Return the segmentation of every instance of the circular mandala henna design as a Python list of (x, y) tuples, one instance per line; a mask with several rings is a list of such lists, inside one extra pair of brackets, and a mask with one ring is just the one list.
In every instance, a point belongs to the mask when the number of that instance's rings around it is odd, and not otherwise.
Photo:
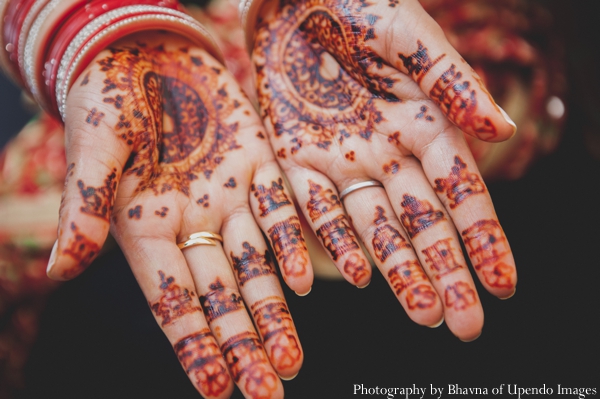
[(289, 134), (292, 154), (296, 153), (302, 146), (313, 145), (326, 149), (337, 139), (341, 144), (345, 138), (356, 135), (369, 140), (376, 125), (384, 119), (375, 105), (374, 98), (384, 98), (389, 101), (399, 100), (385, 91), (394, 85), (394, 80), (375, 75), (375, 70), (383, 67), (383, 61), (365, 42), (375, 38), (373, 26), (380, 17), (364, 12), (371, 4), (365, 1), (348, 1), (343, 4), (330, 0), (311, 0), (304, 2), (283, 1), (279, 16), (273, 23), (260, 25), (254, 56), (257, 67), (260, 105), (275, 127), (276, 135)]
[(102, 91), (106, 95), (104, 102), (112, 105), (121, 113), (114, 131), (133, 149), (123, 174), (138, 176), (141, 180), (135, 192), (151, 189), (157, 194), (176, 189), (188, 196), (190, 182), (203, 175), (209, 180), (216, 167), (223, 161), (226, 152), (239, 148), (234, 136), (238, 129), (238, 123), (228, 125), (223, 123), (235, 108), (224, 87), (219, 87), (218, 78), (222, 70), (206, 65), (199, 56), (191, 56), (183, 49), (170, 51), (161, 46), (149, 47), (140, 44), (140, 47), (111, 48), (111, 54), (98, 62), (106, 77)]

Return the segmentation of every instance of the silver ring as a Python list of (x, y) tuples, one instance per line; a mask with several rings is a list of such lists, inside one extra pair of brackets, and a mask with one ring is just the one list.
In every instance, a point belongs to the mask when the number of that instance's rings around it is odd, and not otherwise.
[(354, 191), (364, 188), (369, 187), (383, 187), (382, 183), (376, 180), (367, 180), (369, 181), (365, 181), (358, 183), (354, 184), (348, 187), (341, 192), (339, 196), (340, 200), (342, 200), (348, 195)]

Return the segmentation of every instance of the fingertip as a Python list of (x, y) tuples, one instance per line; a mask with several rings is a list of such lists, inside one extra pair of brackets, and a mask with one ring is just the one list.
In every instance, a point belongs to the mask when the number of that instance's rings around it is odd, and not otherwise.
[(435, 303), (428, 308), (419, 309), (419, 308), (413, 309), (407, 308), (407, 313), (412, 321), (422, 326), (425, 326), (431, 328), (435, 328), (439, 327), (443, 323), (445, 319), (443, 311), (443, 307), (440, 300), (436, 299)]
[(431, 325), (428, 325), (428, 327), (434, 329), (432, 328), (437, 328), (443, 324), (445, 319), (443, 315), (442, 315), (441, 319), (437, 322)]
[(280, 378), (285, 381), (290, 381), (296, 378), (299, 373), (300, 372), (297, 372), (291, 376), (287, 377), (280, 375)]
[(371, 282), (370, 278), (366, 283), (361, 284), (357, 284), (356, 287), (359, 289), (363, 289), (369, 286)]
[(312, 290), (312, 286), (310, 287), (309, 287), (308, 291), (307, 291), (303, 293), (297, 291), (295, 292), (297, 296), (303, 297), (308, 295)]
[(505, 296), (500, 296), (499, 294), (498, 298), (501, 300), (506, 300), (512, 298), (516, 293), (516, 287), (512, 290), (513, 291)]
[(290, 289), (294, 291), (297, 295), (302, 297), (308, 295), (311, 291), (314, 278), (312, 270), (312, 267), (308, 266), (304, 274), (300, 276), (293, 276), (283, 275), (285, 283), (287, 284)]
[(512, 127), (512, 132), (508, 138), (510, 138), (514, 136), (516, 134), (517, 130), (517, 126), (515, 123), (506, 112), (502, 107), (498, 106), (498, 108), (500, 112), (504, 118), (507, 123)]
[(52, 248), (47, 267), (46, 272), (47, 276), (51, 278), (52, 278), (52, 270), (56, 262), (57, 255), (58, 239), (57, 239), (54, 244)]
[(481, 336), (482, 332), (483, 331), (479, 331), (479, 332), (471, 337), (468, 337), (464, 338), (458, 337), (460, 341), (467, 343), (472, 342), (476, 340)]

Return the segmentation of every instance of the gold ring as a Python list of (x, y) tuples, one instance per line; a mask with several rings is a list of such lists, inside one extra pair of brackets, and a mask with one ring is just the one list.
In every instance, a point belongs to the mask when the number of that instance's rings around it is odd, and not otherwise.
[(209, 245), (214, 246), (216, 245), (216, 241), (223, 242), (222, 236), (216, 233), (208, 232), (198, 232), (192, 234), (188, 236), (186, 240), (182, 242), (177, 244), (178, 248), (182, 249), (197, 245)]

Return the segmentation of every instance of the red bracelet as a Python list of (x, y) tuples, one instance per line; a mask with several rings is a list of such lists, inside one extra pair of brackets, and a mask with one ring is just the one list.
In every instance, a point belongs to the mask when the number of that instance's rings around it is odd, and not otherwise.
[(45, 109), (48, 109), (47, 104), (47, 100), (42, 96), (41, 89), (41, 84), (43, 81), (41, 74), (42, 67), (38, 64), (43, 58), (48, 40), (55, 34), (55, 29), (57, 25), (57, 21), (60, 21), (71, 13), (82, 7), (90, 0), (51, 0), (40, 10), (31, 26), (30, 30), (23, 47), (20, 51), (22, 55), (21, 74), (30, 92), (38, 103)]
[(243, 32), (245, 37), (247, 49), (251, 56), (254, 43), (256, 22), (258, 18), (258, 12), (265, 0), (240, 0), (239, 11)]
[(95, 1), (73, 10), (65, 10), (59, 19), (53, 23), (54, 34), (43, 38), (36, 47), (43, 51), (32, 52), (35, 56), (35, 60), (31, 61), (33, 65), (33, 76), (39, 79), (39, 82), (32, 78), (32, 84), (37, 85), (36, 89), (39, 94), (37, 98), (40, 103), (55, 105), (53, 95), (56, 82), (56, 76), (59, 66), (59, 62), (70, 44), (81, 30), (91, 21), (117, 8), (136, 5), (150, 5), (159, 6), (170, 9), (180, 9), (179, 3), (174, 0), (105, 0), (101, 1)]
[(65, 106), (67, 94), (72, 84), (98, 53), (115, 41), (129, 34), (149, 30), (165, 30), (179, 34), (201, 46), (220, 62), (225, 62), (217, 46), (204, 27), (191, 17), (181, 12), (166, 8), (142, 5), (124, 7), (108, 12), (88, 23), (75, 37), (71, 42), (60, 60), (54, 87), (49, 87), (54, 95), (51, 110), (65, 118)]
[(19, 47), (21, 34), (27, 34), (28, 30), (24, 28), (24, 24), (28, 17), (38, 9), (48, 0), (8, 0), (4, 10), (3, 21), (4, 23), (2, 31), (2, 46), (6, 52), (4, 55), (8, 62), (4, 66), (8, 75), (14, 80), (20, 84), (24, 82), (19, 72)]

